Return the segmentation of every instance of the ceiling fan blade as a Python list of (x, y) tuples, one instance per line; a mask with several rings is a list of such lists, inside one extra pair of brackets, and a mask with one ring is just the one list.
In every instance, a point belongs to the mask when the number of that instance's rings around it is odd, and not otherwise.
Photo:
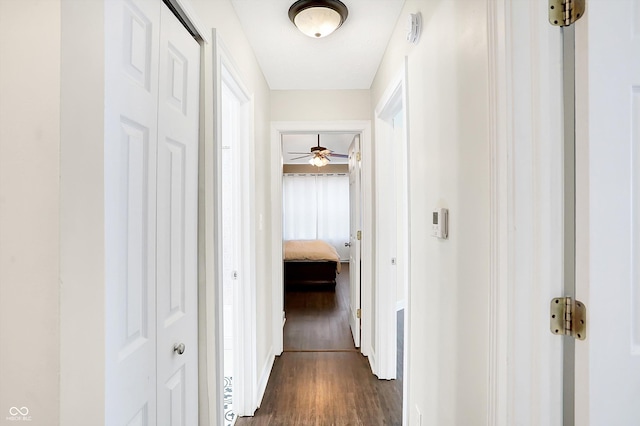
[(311, 156), (311, 154), (305, 154), (305, 155), (289, 159), (291, 160), (291, 161), (300, 159)]
[(301, 155), (303, 154), (308, 155), (312, 155), (308, 152), (288, 152), (288, 154), (294, 154), (294, 155), (296, 154)]
[(340, 154), (332, 152), (330, 155), (338, 158), (348, 158), (350, 157), (346, 154)]

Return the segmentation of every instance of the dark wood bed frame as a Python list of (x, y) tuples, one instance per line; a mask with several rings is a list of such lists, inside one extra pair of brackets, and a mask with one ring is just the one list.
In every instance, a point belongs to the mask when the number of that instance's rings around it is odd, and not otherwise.
[(335, 288), (336, 282), (336, 271), (337, 263), (334, 261), (319, 261), (297, 260), (286, 260), (284, 263), (284, 280), (286, 288), (287, 287), (331, 286)]

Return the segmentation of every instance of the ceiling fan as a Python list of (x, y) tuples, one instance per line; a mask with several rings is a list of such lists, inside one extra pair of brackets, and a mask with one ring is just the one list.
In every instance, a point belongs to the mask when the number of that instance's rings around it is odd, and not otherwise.
[(317, 146), (310, 147), (310, 153), (294, 152), (289, 152), (289, 154), (301, 154), (301, 156), (290, 159), (295, 160), (301, 159), (306, 157), (310, 157), (309, 162), (312, 166), (321, 167), (327, 165), (331, 160), (330, 158), (331, 156), (339, 158), (348, 158), (348, 155), (344, 154), (339, 154), (332, 151), (324, 147), (320, 146), (320, 134), (318, 134), (318, 141)]

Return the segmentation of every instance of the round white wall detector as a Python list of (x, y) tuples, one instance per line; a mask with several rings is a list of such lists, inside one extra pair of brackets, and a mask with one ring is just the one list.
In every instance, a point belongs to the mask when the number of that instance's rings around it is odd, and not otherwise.
[(409, 14), (407, 22), (407, 31), (406, 35), (407, 41), (413, 44), (417, 44), (420, 36), (422, 23), (421, 14), (420, 12), (413, 14), (414, 13)]

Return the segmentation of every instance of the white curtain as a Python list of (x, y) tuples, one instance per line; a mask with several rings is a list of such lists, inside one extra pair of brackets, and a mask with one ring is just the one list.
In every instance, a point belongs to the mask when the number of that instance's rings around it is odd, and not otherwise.
[(285, 240), (304, 239), (317, 239), (317, 215), (316, 176), (307, 174), (284, 175), (283, 186), (283, 231)]
[(304, 239), (322, 239), (335, 246), (342, 260), (348, 260), (348, 249), (345, 250), (344, 244), (349, 241), (349, 176), (345, 174), (285, 174), (283, 181), (283, 236), (285, 240)]

